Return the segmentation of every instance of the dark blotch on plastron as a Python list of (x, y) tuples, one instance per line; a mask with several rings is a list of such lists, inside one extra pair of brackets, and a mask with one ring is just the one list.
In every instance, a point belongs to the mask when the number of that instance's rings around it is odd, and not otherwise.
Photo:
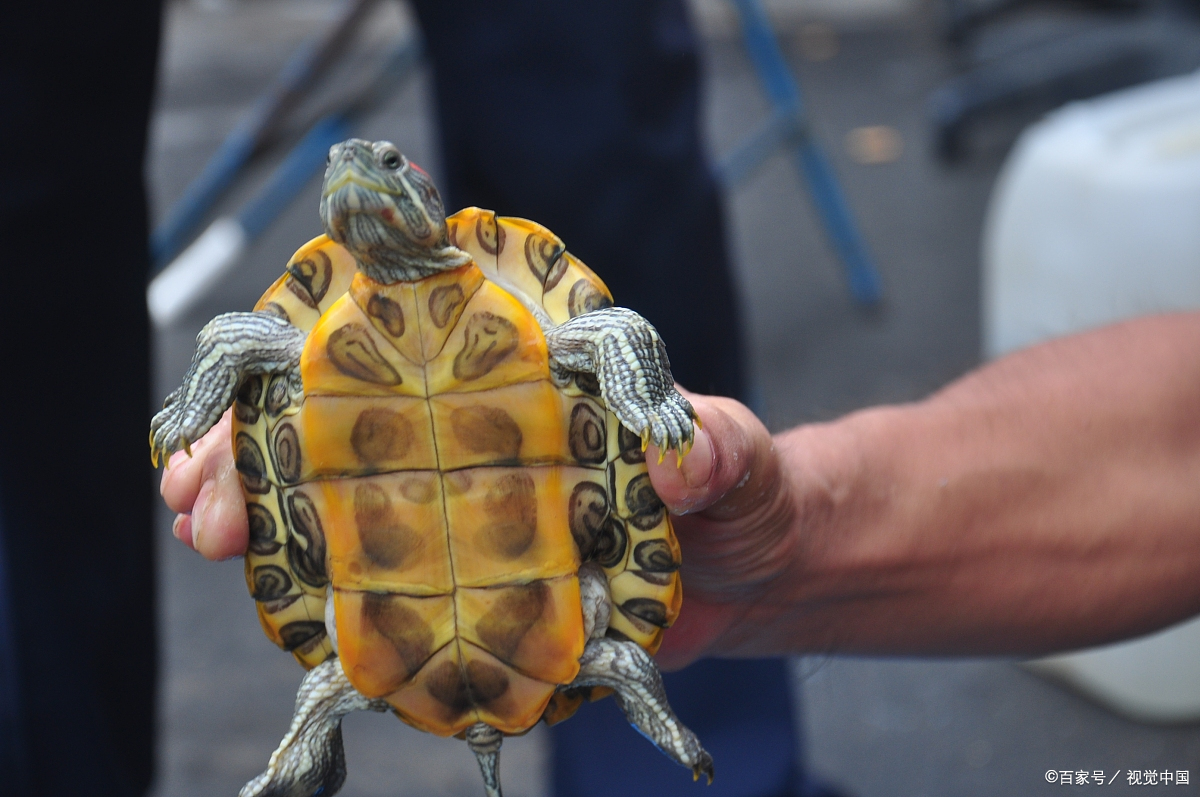
[(431, 672), (426, 682), (426, 689), (429, 694), (448, 709), (451, 718), (459, 716), (471, 707), (471, 699), (461, 667), (454, 661), (444, 661)]
[(440, 329), (444, 329), (454, 316), (455, 312), (465, 299), (462, 287), (458, 283), (436, 287), (429, 295), (428, 304), (431, 318), (436, 327)]
[(618, 444), (621, 460), (628, 464), (637, 464), (645, 461), (645, 455), (641, 447), (641, 439), (622, 424), (618, 431)]
[(273, 447), (277, 469), (281, 480), (285, 483), (295, 483), (300, 479), (302, 468), (302, 453), (298, 434), (294, 426), (289, 422), (282, 422), (276, 428), (273, 438)]
[(405, 321), (401, 305), (390, 298), (381, 294), (373, 294), (368, 300), (366, 310), (368, 315), (378, 320), (383, 326), (386, 332), (393, 337), (398, 338), (403, 336), (405, 331)]
[(455, 437), (465, 450), (478, 454), (493, 453), (498, 460), (514, 460), (518, 458), (523, 438), (522, 430), (504, 409), (479, 405), (455, 408), (450, 415), (450, 423)]
[(604, 309), (612, 306), (612, 301), (599, 290), (595, 285), (585, 278), (581, 278), (572, 285), (568, 297), (568, 313), (573, 318), (600, 309)]
[(557, 261), (564, 250), (561, 244), (534, 233), (527, 236), (524, 243), (524, 252), (526, 261), (531, 271), (540, 284), (544, 286), (553, 264)]
[(312, 586), (324, 587), (328, 580), (325, 568), (326, 544), (323, 528), (316, 506), (308, 496), (301, 491), (295, 491), (288, 496), (287, 501), (291, 530), (287, 543), (287, 555), (289, 564), (294, 574), (302, 581)]
[(456, 356), (453, 365), (453, 372), (456, 378), (463, 381), (474, 380), (485, 375), (516, 350), (519, 340), (519, 334), (515, 325), (507, 319), (488, 312), (475, 312), (465, 326), (463, 347)]
[(606, 441), (603, 420), (593, 407), (585, 402), (581, 402), (572, 409), (569, 423), (568, 436), (569, 447), (572, 455), (578, 462), (585, 464), (597, 464), (606, 462)]
[(492, 522), (484, 529), (481, 541), (495, 554), (508, 559), (519, 557), (529, 549), (533, 542), (537, 528), (537, 509), (535, 485), (531, 476), (523, 471), (503, 475), (491, 485), (483, 500), (485, 512)]
[(413, 530), (402, 522), (388, 495), (380, 486), (368, 482), (357, 486), (354, 492), (354, 503), (355, 519), (363, 552), (373, 562), (386, 569), (393, 569), (400, 566), (417, 545), (417, 536)]
[(402, 383), (401, 375), (384, 359), (364, 326), (356, 323), (349, 323), (334, 331), (327, 340), (326, 351), (330, 360), (337, 369), (348, 376), (362, 381), (384, 385), (398, 385)]
[(244, 488), (249, 492), (257, 494), (265, 494), (269, 492), (270, 485), (266, 477), (266, 462), (262, 450), (254, 439), (249, 435), (243, 432), (238, 432), (235, 437), (235, 465), (241, 477)]
[(603, 529), (609, 514), (609, 502), (607, 493), (601, 486), (591, 482), (585, 481), (576, 485), (571, 494), (568, 513), (569, 527), (583, 560), (588, 560), (593, 555), (597, 540)]
[(327, 293), (332, 281), (333, 271), (331, 259), (323, 251), (317, 250), (309, 257), (289, 265), (287, 269), (289, 276), (286, 283), (290, 291), (311, 308), (316, 309)]
[(253, 585), (252, 597), (258, 601), (273, 601), (282, 598), (292, 589), (293, 583), (291, 578), (283, 568), (273, 565), (260, 565), (252, 569), (251, 578)]
[(256, 424), (260, 414), (259, 405), (263, 392), (263, 380), (262, 376), (245, 376), (239, 386), (234, 404), (234, 415), (242, 424)]
[(460, 225), (457, 223), (448, 221), (447, 226), (447, 233), (450, 244), (456, 248), (461, 248), (458, 238), (458, 230)]
[(598, 533), (593, 547), (592, 556), (594, 561), (607, 568), (615, 567), (623, 561), (628, 543), (628, 534), (623, 524), (615, 517), (610, 514)]
[(399, 412), (380, 407), (364, 409), (356, 420), (351, 432), (351, 447), (362, 462), (371, 465), (403, 459), (411, 448), (415, 435), (412, 423)]
[(593, 374), (581, 372), (575, 373), (575, 382), (577, 387), (582, 391), (590, 395), (598, 397), (602, 394), (597, 376)]
[(648, 598), (631, 598), (620, 605), (621, 612), (632, 618), (636, 618), (659, 628), (664, 628), (668, 626), (667, 607), (660, 601)]
[(277, 530), (275, 518), (267, 508), (257, 503), (247, 503), (246, 508), (249, 521), (249, 540), (248, 549), (251, 553), (261, 556), (269, 556), (275, 553), (280, 549), (281, 545), (276, 539)]
[(466, 669), (469, 689), (476, 704), (482, 707), (486, 707), (505, 694), (509, 687), (509, 679), (507, 674), (502, 668), (487, 662), (472, 660), (467, 662)]
[(503, 249), (505, 238), (505, 233), (492, 214), (484, 214), (477, 221), (475, 230), (477, 239), (481, 247), (491, 255), (498, 255)]
[(669, 573), (679, 569), (680, 563), (675, 560), (670, 545), (663, 539), (642, 541), (636, 545), (633, 552), (633, 559), (642, 570), (653, 572)]
[(265, 313), (280, 318), (286, 322), (290, 322), (290, 317), (285, 308), (276, 302), (272, 301), (267, 303), (259, 312)]
[(653, 489), (648, 473), (641, 473), (632, 479), (627, 486), (625, 493), (626, 503), (631, 514), (629, 520), (636, 528), (646, 531), (654, 528), (661, 523), (666, 511), (662, 502)]
[(406, 670), (405, 677), (412, 677), (433, 652), (434, 634), (427, 622), (414, 610), (404, 605), (401, 599), (395, 596), (375, 593), (363, 593), (361, 611), (363, 619), (390, 643), (404, 663)]
[(404, 498), (413, 503), (420, 504), (430, 503), (437, 495), (436, 486), (432, 477), (415, 476), (404, 479), (400, 482), (399, 489)]
[(284, 375), (277, 375), (272, 377), (267, 388), (267, 393), (264, 408), (270, 417), (278, 417), (290, 404), (289, 379)]
[(295, 621), (287, 624), (278, 630), (282, 640), (284, 649), (290, 652), (299, 648), (319, 637), (323, 637), (327, 632), (323, 621), (307, 621)]
[(512, 658), (526, 634), (542, 616), (549, 600), (550, 590), (544, 582), (539, 581), (530, 584), (505, 588), (492, 607), (476, 624), (476, 631), (480, 639), (489, 650), (500, 659), (507, 660)]

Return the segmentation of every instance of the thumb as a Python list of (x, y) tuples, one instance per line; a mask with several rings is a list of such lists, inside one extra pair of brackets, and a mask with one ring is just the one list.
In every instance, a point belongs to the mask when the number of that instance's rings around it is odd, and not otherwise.
[(753, 413), (739, 402), (726, 398), (689, 395), (689, 399), (701, 419), (692, 449), (678, 462), (676, 452), (669, 453), (660, 464), (657, 451), (648, 451), (646, 458), (650, 476), (656, 491), (673, 515), (701, 514), (713, 520), (733, 520), (744, 517), (755, 511), (779, 489), (780, 469), (769, 432)]

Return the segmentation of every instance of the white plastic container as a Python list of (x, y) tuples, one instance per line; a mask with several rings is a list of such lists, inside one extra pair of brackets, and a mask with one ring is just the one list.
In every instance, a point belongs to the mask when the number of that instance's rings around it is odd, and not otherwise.
[[(993, 357), (1043, 340), (1147, 313), (1200, 308), (1200, 74), (1160, 81), (1065, 107), (1026, 131), (1017, 143), (995, 186), (986, 220), (983, 241), (983, 343), (985, 356)], [(1035, 664), (1125, 715), (1149, 721), (1200, 720), (1200, 618), (1139, 641), (1049, 659)]]

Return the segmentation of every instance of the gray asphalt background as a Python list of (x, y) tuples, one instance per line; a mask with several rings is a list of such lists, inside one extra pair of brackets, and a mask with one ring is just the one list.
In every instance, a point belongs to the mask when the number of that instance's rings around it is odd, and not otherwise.
[[(1003, 136), (976, 138), (974, 158), (951, 172), (930, 161), (923, 105), (927, 92), (952, 71), (926, 10), (917, 8), (897, 18), (838, 25), (838, 53), (826, 61), (806, 60), (801, 13), (780, 17), (784, 48), (808, 95), (816, 131), (826, 143), (861, 227), (879, 262), (888, 295), (884, 312), (865, 317), (850, 304), (838, 269), (788, 158), (775, 157), (747, 184), (727, 198), (728, 218), (766, 420), (773, 429), (832, 417), (867, 404), (917, 399), (977, 364), (979, 355), (979, 234), (987, 197), (1005, 149)], [(1200, 727), (1155, 728), (1123, 721), (1001, 660), (867, 660), (816, 656), (796, 662), (809, 766), (855, 795), (1017, 795), (1065, 792), (1044, 779), (1045, 770), (1187, 769), (1200, 780)], [(260, 770), (287, 726), (301, 670), (261, 635), (238, 561), (208, 564), (171, 539), (169, 512), (160, 512), (159, 546), (163, 664), (159, 796), (231, 795)], [(323, 0), (208, 1), (170, 5), (149, 173), (156, 216), (169, 207), (296, 46), (328, 23), (331, 5)], [(460, 742), (421, 735), (388, 716), (361, 715), (348, 718), (345, 733), (350, 773), (345, 795), (481, 795), (476, 763)], [(216, 313), (248, 309), (298, 246), (319, 232), (316, 175), (285, 215), (256, 244), (238, 270), (176, 327), (156, 336), (156, 394), (165, 396), (186, 369), (196, 331)], [(713, 156), (729, 151), (768, 111), (745, 56), (723, 17), (708, 14), (706, 20), (707, 133)], [(438, 178), (426, 76), (422, 72), (360, 126), (358, 136), (391, 139)], [(403, 8), (388, 4), (372, 19), (347, 66), (300, 113), (312, 115), (412, 28)], [(537, 731), (504, 744), (503, 775), (508, 797), (546, 795), (546, 738)], [(852, 127), (884, 124), (899, 130), (905, 148), (896, 163), (862, 166), (849, 159), (843, 141)], [(236, 209), (273, 163), (268, 157), (222, 207)], [(1194, 794), (1196, 786), (1148, 787)], [(1128, 790), (1124, 773), (1107, 791)]]

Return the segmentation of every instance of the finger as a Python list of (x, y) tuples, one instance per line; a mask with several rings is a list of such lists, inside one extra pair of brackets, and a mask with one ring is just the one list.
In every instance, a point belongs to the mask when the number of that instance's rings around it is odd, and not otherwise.
[(194, 545), (191, 526), (191, 514), (178, 514), (173, 523), (172, 530), (173, 536), (188, 547), (194, 550)]
[(205, 459), (201, 486), (191, 516), (192, 546), (207, 559), (220, 560), (244, 554), (248, 543), (249, 529), (244, 496), (228, 440), (219, 453)]
[(226, 412), (214, 427), (191, 446), (191, 457), (184, 451), (178, 451), (171, 455), (160, 481), (160, 493), (168, 507), (179, 513), (190, 513), (199, 494), (206, 467), (210, 467), (209, 459), (213, 457), (231, 457), (231, 412)]
[(646, 459), (652, 482), (658, 495), (674, 514), (704, 513), (707, 518), (724, 519), (741, 517), (758, 508), (762, 501), (778, 488), (779, 468), (770, 434), (750, 410), (734, 400), (707, 396), (688, 396), (701, 420), (692, 450), (677, 465), (676, 454), (671, 452), (660, 465), (656, 451), (647, 453)]

